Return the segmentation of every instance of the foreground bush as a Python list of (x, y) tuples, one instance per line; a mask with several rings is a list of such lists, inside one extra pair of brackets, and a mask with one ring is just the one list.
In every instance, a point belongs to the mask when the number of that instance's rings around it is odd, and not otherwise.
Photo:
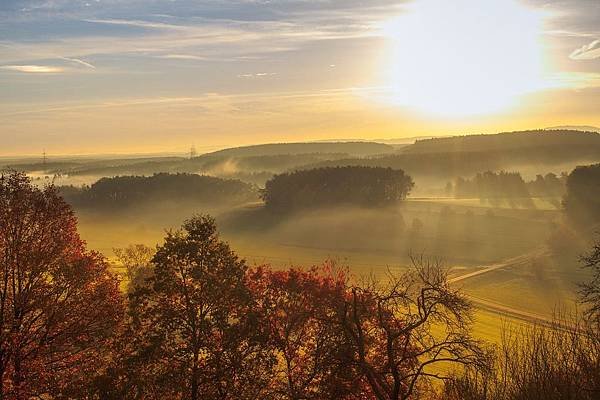
[(600, 394), (600, 337), (598, 328), (581, 319), (561, 319), (549, 326), (532, 326), (516, 330), (507, 329), (501, 344), (494, 356), (490, 372), (484, 370), (470, 369), (462, 376), (447, 384), (447, 398), (471, 400), (588, 400), (597, 399)]

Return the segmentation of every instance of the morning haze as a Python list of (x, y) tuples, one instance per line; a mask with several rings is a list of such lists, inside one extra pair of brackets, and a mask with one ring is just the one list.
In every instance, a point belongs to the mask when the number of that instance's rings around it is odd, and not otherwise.
[(600, 2), (584, 0), (547, 1), (537, 0), (351, 0), (203, 1), (181, 0), (3, 0), (0, 9), (0, 399), (353, 400), (529, 400), (598, 399), (600, 383)]

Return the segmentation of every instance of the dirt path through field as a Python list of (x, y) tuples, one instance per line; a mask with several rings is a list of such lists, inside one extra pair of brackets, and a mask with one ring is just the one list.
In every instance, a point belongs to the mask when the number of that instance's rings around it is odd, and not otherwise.
[[(553, 318), (522, 310), (479, 297), (467, 294), (468, 299), (478, 308), (482, 309), (504, 316), (538, 324), (548, 325), (553, 324)], [(548, 255), (548, 250), (544, 247), (536, 249), (529, 253), (506, 260), (500, 263), (484, 266), (476, 271), (472, 272), (449, 279), (449, 283), (453, 284), (503, 268), (512, 268), (526, 265), (531, 259)]]

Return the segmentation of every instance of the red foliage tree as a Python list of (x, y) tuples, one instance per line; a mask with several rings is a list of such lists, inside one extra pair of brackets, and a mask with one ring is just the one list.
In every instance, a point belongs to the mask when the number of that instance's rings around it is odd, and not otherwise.
[(335, 307), (345, 299), (347, 284), (347, 275), (342, 271), (335, 271), (332, 264), (326, 264), (324, 270), (316, 267), (306, 271), (294, 268), (283, 271), (273, 271), (263, 266), (249, 273), (249, 282), (262, 313), (264, 326), (268, 329), (269, 344), (278, 361), (273, 372), (274, 376), (270, 386), (270, 394), (278, 399), (336, 399), (365, 398), (361, 390), (356, 372), (350, 363), (352, 350), (341, 331), (331, 321), (335, 313)]
[(81, 396), (81, 391), (86, 385), (86, 380), (102, 359), (105, 346), (122, 315), (122, 301), (116, 277), (110, 273), (106, 262), (99, 254), (87, 251), (77, 232), (76, 219), (71, 209), (62, 199), (52, 185), (39, 190), (24, 174), (13, 172), (0, 176), (0, 399), (27, 399), (37, 396), (47, 395), (55, 398)]

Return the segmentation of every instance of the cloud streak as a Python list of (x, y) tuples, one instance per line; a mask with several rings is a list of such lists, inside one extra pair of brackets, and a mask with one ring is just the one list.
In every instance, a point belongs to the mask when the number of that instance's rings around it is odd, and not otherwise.
[(116, 25), (121, 25), (140, 28), (151, 29), (178, 30), (185, 30), (188, 28), (186, 26), (169, 24), (159, 22), (155, 22), (139, 20), (115, 19), (84, 19), (83, 21), (91, 23), (101, 24)]
[(65, 69), (60, 67), (53, 66), (33, 65), (5, 65), (0, 67), (0, 69), (17, 72), (28, 73), (41, 73), (39, 74), (48, 73), (60, 73), (65, 71)]
[(159, 55), (155, 57), (158, 58), (165, 59), (186, 60), (195, 60), (202, 61), (209, 60), (209, 58), (201, 56), (186, 54), (167, 54), (163, 55)]
[(277, 75), (277, 73), (271, 72), (260, 72), (258, 73), (248, 73), (240, 74), (239, 73), (238, 78), (260, 78), (264, 77), (273, 76)]
[(96, 69), (96, 67), (90, 63), (87, 62), (83, 60), (75, 58), (61, 57), (61, 59), (86, 67), (92, 69)]
[(569, 56), (570, 59), (575, 60), (591, 60), (600, 58), (600, 40), (598, 39), (573, 51)]

